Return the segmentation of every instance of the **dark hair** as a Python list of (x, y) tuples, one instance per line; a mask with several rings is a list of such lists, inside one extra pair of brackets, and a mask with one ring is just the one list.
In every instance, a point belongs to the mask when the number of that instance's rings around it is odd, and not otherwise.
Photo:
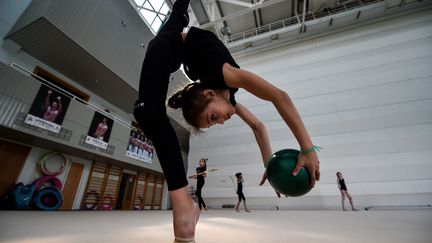
[(182, 108), (182, 112), (185, 119), (189, 124), (196, 128), (199, 128), (198, 120), (198, 116), (205, 110), (207, 106), (211, 99), (205, 97), (203, 94), (204, 89), (207, 89), (200, 83), (191, 83), (186, 86), (181, 90), (178, 91), (168, 99), (168, 106), (175, 109)]
[(243, 173), (239, 172), (234, 175), (238, 178), (242, 175), (242, 174)]

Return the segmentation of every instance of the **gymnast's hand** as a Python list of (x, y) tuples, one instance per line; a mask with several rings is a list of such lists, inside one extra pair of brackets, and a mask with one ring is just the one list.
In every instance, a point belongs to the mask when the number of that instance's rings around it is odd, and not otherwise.
[(316, 181), (319, 181), (320, 177), (320, 168), (319, 163), (320, 165), (317, 154), (314, 150), (313, 152), (304, 153), (300, 153), (296, 167), (293, 170), (293, 176), (297, 175), (301, 168), (301, 167), (305, 167), (308, 171), (309, 172), (311, 177), (310, 184), (313, 188), (315, 185)]
[[(264, 174), (263, 174), (261, 182), (258, 184), (261, 186), (264, 184), (267, 179), (267, 171), (265, 170)], [(277, 193), (278, 198), (281, 198), (281, 194), (275, 190), (276, 195)]]

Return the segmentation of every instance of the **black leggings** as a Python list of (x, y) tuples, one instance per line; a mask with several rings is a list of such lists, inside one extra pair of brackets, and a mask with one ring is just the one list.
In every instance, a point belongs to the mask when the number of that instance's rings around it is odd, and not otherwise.
[(239, 201), (240, 203), (243, 199), (245, 202), (246, 199), (243, 193), (244, 192), (237, 192)]
[(206, 207), (206, 205), (202, 197), (202, 194), (201, 194), (203, 186), (204, 186), (204, 183), (199, 183), (199, 181), (197, 184), (197, 188), (195, 192), (196, 197), (197, 195), (198, 200), (198, 204), (200, 209), (202, 209), (202, 205), (205, 209)]
[(134, 116), (145, 135), (152, 140), (155, 148), (170, 191), (184, 187), (188, 184), (178, 139), (174, 130), (166, 113), (165, 102), (167, 95), (170, 74), (178, 69), (181, 63), (181, 48), (183, 43), (181, 35), (183, 28), (187, 26), (189, 21), (187, 10), (190, 0), (177, 0), (174, 5), (172, 12), (167, 22), (165, 23), (156, 36), (149, 44), (145, 56), (141, 73), (139, 91), (139, 98), (134, 107)]

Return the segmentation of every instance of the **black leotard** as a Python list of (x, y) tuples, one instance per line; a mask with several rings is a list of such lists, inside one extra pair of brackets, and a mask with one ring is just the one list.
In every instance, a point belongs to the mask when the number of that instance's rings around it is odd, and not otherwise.
[(345, 182), (343, 178), (339, 179), (338, 179), (340, 187), (340, 190), (344, 190), (347, 191), (347, 188)]
[[(198, 204), (200, 209), (202, 209), (202, 207), (206, 208), (206, 205), (202, 197), (202, 193), (201, 192), (203, 187), (205, 183), (204, 175), (200, 174), (202, 175), (197, 175), (197, 188), (195, 194), (197, 196), (198, 200)], [(201, 173), (206, 171), (206, 166), (202, 166), (204, 167), (197, 167), (196, 170), (196, 174)]]
[(243, 200), (246, 200), (244, 195), (242, 191), (243, 189), (243, 183), (242, 185), (243, 180), (238, 180), (237, 183), (237, 191), (239, 202)]
[(236, 103), (234, 95), (238, 90), (238, 88), (231, 88), (226, 85), (223, 76), (222, 67), (224, 63), (229, 63), (231, 66), (239, 68), (239, 65), (234, 60), (229, 51), (226, 47), (213, 32), (193, 27), (191, 27), (186, 37), (183, 47), (183, 55), (182, 60), (185, 71), (189, 78), (195, 81), (199, 80), (206, 88), (221, 89), (230, 89), (230, 102), (234, 107)]

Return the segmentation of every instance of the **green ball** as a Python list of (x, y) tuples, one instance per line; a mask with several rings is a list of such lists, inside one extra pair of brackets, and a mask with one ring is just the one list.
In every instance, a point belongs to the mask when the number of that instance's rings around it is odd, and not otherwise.
[(295, 167), (297, 163), (300, 151), (292, 149), (283, 149), (273, 154), (267, 165), (267, 174), (268, 180), (272, 187), (278, 192), (287, 196), (293, 196), (291, 197), (301, 196), (309, 192), (312, 188), (310, 184), (310, 175), (306, 168), (302, 167), (297, 175), (293, 177), (292, 172)]

